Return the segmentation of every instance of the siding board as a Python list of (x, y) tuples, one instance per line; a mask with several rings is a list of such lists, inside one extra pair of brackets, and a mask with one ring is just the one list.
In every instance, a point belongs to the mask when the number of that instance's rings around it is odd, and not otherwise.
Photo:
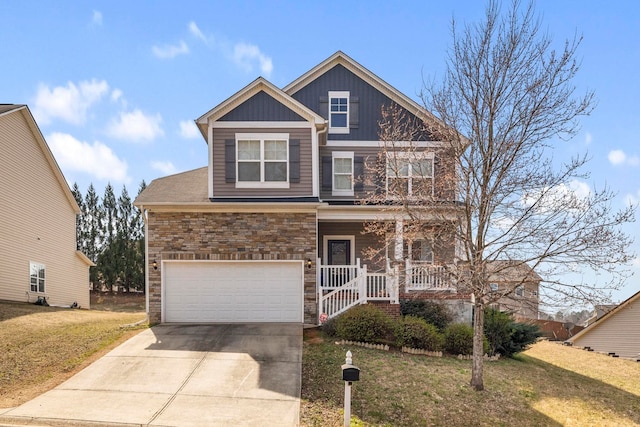
[[(369, 272), (382, 272), (386, 269), (383, 262), (370, 260), (366, 258), (365, 253), (367, 249), (372, 247), (377, 248), (382, 246), (376, 235), (369, 233), (364, 233), (364, 224), (360, 222), (320, 222), (318, 225), (318, 248), (320, 257), (324, 258), (324, 235), (342, 235), (355, 237), (355, 258), (361, 258), (361, 265), (366, 264)], [(326, 260), (323, 259), (323, 264), (326, 264)]]
[[(307, 197), (313, 195), (312, 182), (312, 161), (311, 128), (242, 128), (232, 129), (216, 128), (213, 134), (213, 175), (214, 197)], [(299, 182), (291, 182), (289, 189), (252, 189), (236, 188), (234, 183), (226, 182), (225, 171), (225, 140), (235, 140), (235, 133), (289, 133), (289, 140), (299, 140), (300, 159), (299, 164)]]
[(76, 302), (84, 308), (89, 308), (89, 269), (76, 253), (76, 243), (75, 228), (76, 214), (21, 111), (17, 111), (0, 117), (0, 145), (3, 151), (0, 162), (3, 178), (0, 183), (0, 299), (15, 301), (34, 301), (36, 296), (29, 293), (29, 261), (38, 262), (46, 265), (46, 296), (49, 303), (56, 305), (69, 305)]
[[(393, 104), (393, 100), (386, 96), (371, 85), (348, 70), (343, 65), (338, 64), (291, 96), (326, 119), (328, 115), (326, 99), (329, 91), (349, 91), (351, 98), (359, 104), (353, 108), (352, 112), (358, 114), (357, 126), (354, 123), (355, 119), (351, 119), (351, 124), (358, 127), (351, 127), (349, 134), (328, 134), (329, 140), (355, 140), (374, 141), (379, 140), (379, 123), (382, 119), (381, 110), (383, 106), (389, 106)], [(432, 139), (426, 134), (418, 139), (422, 140)]]
[(219, 121), (305, 121), (303, 118), (266, 93), (261, 91), (256, 94), (246, 101), (219, 119)]

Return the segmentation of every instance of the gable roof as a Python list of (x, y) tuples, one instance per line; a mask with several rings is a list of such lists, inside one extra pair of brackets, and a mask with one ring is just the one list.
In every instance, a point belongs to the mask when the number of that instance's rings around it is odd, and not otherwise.
[(18, 113), (22, 115), (31, 130), (34, 137), (51, 168), (66, 197), (76, 214), (80, 214), (81, 211), (61, 170), (51, 151), (34, 118), (27, 105), (21, 104), (0, 104), (0, 117), (5, 115)]
[(337, 52), (283, 88), (284, 92), (290, 95), (294, 94), (318, 78), (337, 65), (341, 65), (354, 74), (371, 85), (393, 101), (411, 113), (422, 119), (428, 120), (439, 126), (444, 126), (435, 116), (411, 99), (341, 51)]
[(639, 291), (617, 306), (605, 314), (594, 322), (578, 333), (567, 340), (569, 342), (573, 342), (577, 339), (583, 336), (588, 334), (592, 331), (605, 323), (609, 319), (613, 317), (622, 311), (626, 307), (634, 303), (635, 301), (640, 300), (640, 291)]
[(208, 123), (210, 119), (214, 121), (219, 119), (261, 91), (264, 92), (306, 120), (313, 123), (320, 128), (325, 126), (326, 120), (321, 116), (287, 94), (262, 77), (259, 77), (248, 85), (197, 119), (195, 122), (204, 138), (208, 140), (207, 135)]

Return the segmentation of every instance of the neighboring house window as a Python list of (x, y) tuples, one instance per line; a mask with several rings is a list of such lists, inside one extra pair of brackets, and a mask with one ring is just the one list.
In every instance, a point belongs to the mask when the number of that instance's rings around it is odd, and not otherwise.
[(332, 152), (333, 172), (333, 176), (332, 195), (337, 196), (354, 196), (354, 152)]
[(289, 184), (288, 179), (288, 134), (236, 134), (237, 160), (237, 188), (255, 188), (259, 187), (272, 188), (287, 188)]
[(330, 91), (328, 96), (329, 106), (329, 133), (349, 133), (349, 102), (350, 96), (348, 91)]
[(518, 286), (515, 290), (515, 295), (519, 297), (523, 297), (524, 295), (524, 286)]
[(32, 292), (45, 293), (45, 265), (40, 263), (30, 262), (30, 291)]
[(498, 287), (499, 288), (497, 283), (490, 283), (490, 290), (493, 292), (498, 291)]
[(387, 157), (387, 189), (388, 195), (392, 198), (401, 198), (405, 196), (433, 195), (433, 182), (434, 174), (433, 155), (430, 153), (389, 153)]

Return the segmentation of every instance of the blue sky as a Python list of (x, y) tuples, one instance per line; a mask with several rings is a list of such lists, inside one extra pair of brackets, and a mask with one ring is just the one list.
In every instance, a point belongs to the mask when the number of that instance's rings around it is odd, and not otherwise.
[[(301, 2), (138, 1), (48, 2), (25, 0), (0, 2), (0, 56), (3, 64), (0, 85), (1, 103), (28, 103), (69, 184), (77, 181), (83, 193), (91, 182), (101, 195), (108, 181), (118, 194), (124, 184), (133, 197), (140, 182), (206, 165), (206, 144), (193, 125), (194, 120), (261, 75), (281, 88), (340, 49), (403, 93), (417, 100), (423, 79), (442, 76), (446, 51), (451, 41), (450, 26), (452, 16), (460, 23), (481, 20), (485, 3), (478, 1), (349, 1)], [(558, 46), (578, 33), (585, 37), (578, 54), (583, 66), (575, 82), (579, 92), (594, 89), (599, 104), (591, 116), (583, 119), (581, 132), (570, 142), (558, 142), (554, 156), (560, 161), (575, 154), (588, 152), (592, 159), (588, 165), (591, 177), (583, 183), (593, 188), (607, 185), (618, 192), (617, 205), (640, 202), (640, 82), (640, 4), (622, 1), (603, 7), (602, 1), (546, 0), (535, 3), (543, 25)], [(614, 294), (614, 300), (622, 300), (640, 290), (640, 258), (633, 266), (635, 275), (621, 292)], [(640, 254), (640, 227), (635, 223), (625, 229), (637, 239), (633, 249)]]

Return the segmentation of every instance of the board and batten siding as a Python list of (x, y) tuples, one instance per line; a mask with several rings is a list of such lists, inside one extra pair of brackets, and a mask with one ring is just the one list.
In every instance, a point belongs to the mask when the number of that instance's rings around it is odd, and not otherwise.
[(640, 359), (640, 294), (636, 294), (632, 299), (622, 305), (608, 315), (581, 332), (575, 339), (570, 339), (575, 347), (589, 347), (598, 352), (609, 353), (614, 353), (621, 357), (636, 359)]
[[(213, 130), (213, 189), (214, 197), (309, 197), (313, 195), (312, 180), (312, 155), (311, 128), (237, 128), (233, 129), (217, 128)], [(289, 135), (289, 140), (300, 140), (300, 183), (290, 183), (289, 188), (276, 188), (272, 189), (262, 188), (236, 188), (236, 183), (227, 183), (225, 179), (225, 140), (235, 140), (237, 133), (285, 133)]]
[[(89, 308), (89, 268), (76, 253), (76, 213), (28, 124), (22, 110), (0, 116), (0, 145), (2, 152), (0, 159), (0, 169), (3, 175), (0, 184), (0, 299), (33, 303), (39, 295), (45, 296), (51, 305), (69, 305), (76, 301), (81, 307)], [(45, 264), (45, 294), (30, 293), (30, 261)]]
[[(350, 102), (358, 102), (356, 125), (350, 127), (348, 134), (328, 134), (328, 140), (347, 140), (370, 141), (379, 139), (379, 124), (382, 119), (382, 106), (388, 107), (392, 105), (394, 101), (370, 84), (340, 64), (338, 64), (293, 94), (291, 96), (327, 120), (328, 113), (326, 101), (329, 91), (348, 91), (350, 96)], [(406, 112), (411, 116), (417, 112)], [(429, 135), (425, 135), (424, 140), (429, 139)], [(321, 100), (325, 101), (323, 107)]]

